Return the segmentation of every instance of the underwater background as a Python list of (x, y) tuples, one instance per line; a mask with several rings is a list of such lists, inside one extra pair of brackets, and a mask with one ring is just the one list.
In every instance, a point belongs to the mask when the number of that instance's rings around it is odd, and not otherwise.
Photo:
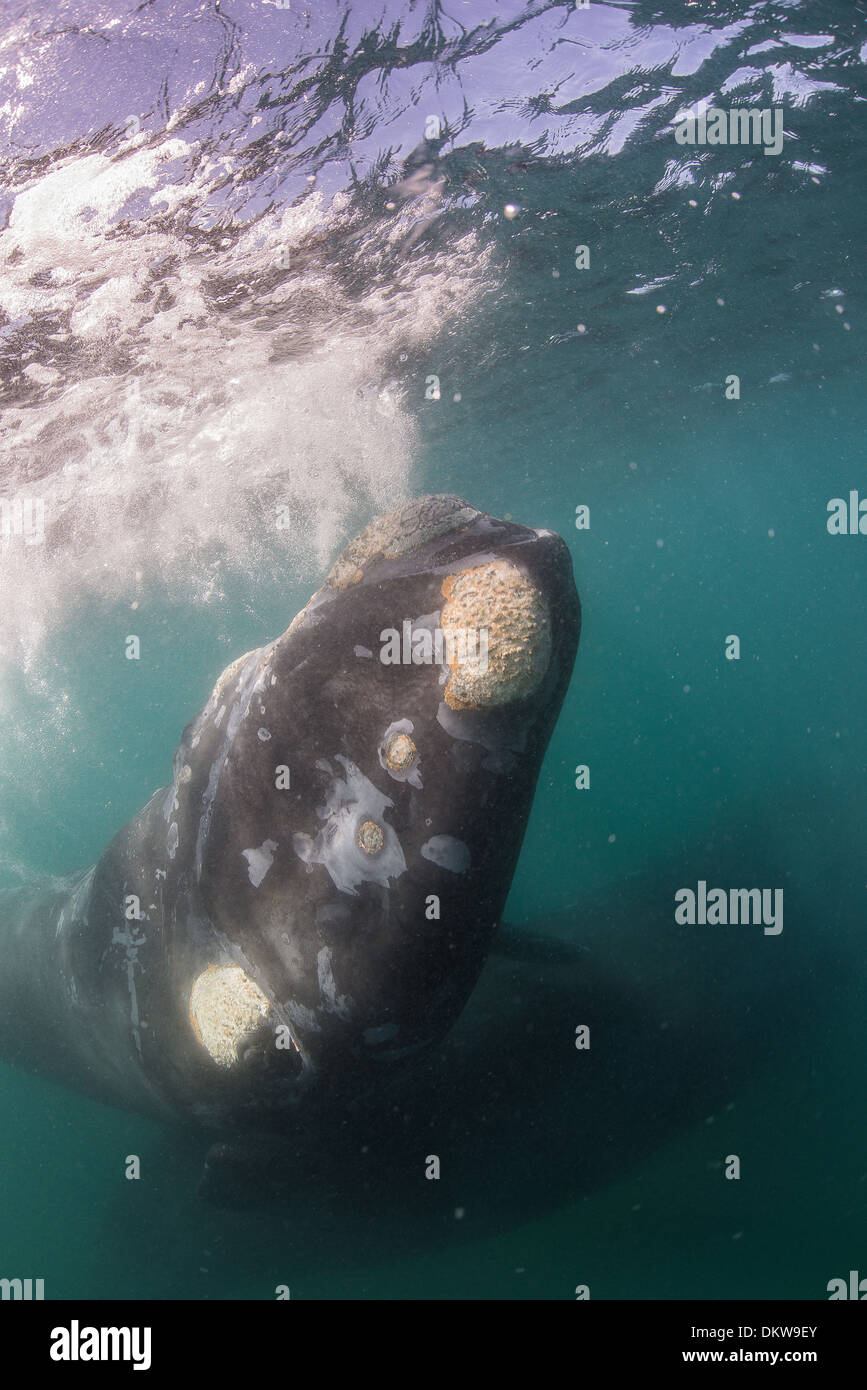
[[(7, 499), (0, 556), (0, 887), (86, 866), (171, 774), (172, 751), (228, 661), (284, 631), (346, 540), (375, 514), (421, 492), (455, 492), (489, 513), (562, 533), (572, 553), (584, 624), (574, 677), (546, 758), (505, 918), (535, 994), (505, 993), (483, 1022), (472, 998), (443, 1055), (455, 1108), (440, 1181), (424, 1181), (424, 1148), (404, 1185), (361, 1184), (356, 1171), (300, 1169), (292, 1200), (262, 1209), (218, 1211), (195, 1196), (208, 1136), (182, 1134), (0, 1065), (0, 1277), (44, 1278), (47, 1298), (263, 1299), (285, 1284), (296, 1299), (561, 1299), (588, 1284), (591, 1298), (817, 1298), (852, 1268), (867, 1274), (867, 1027), (865, 1021), (867, 535), (829, 533), (829, 501), (867, 492), (864, 452), (867, 8), (860, 0), (596, 0), (591, 3), (318, 3), (4, 3), (0, 7), (0, 497)], [(674, 893), (698, 884), (784, 889), (785, 927), (677, 925)], [(698, 105), (783, 110), (783, 146), (680, 144), (674, 117)], [(124, 1179), (126, 1155), (141, 1155), (142, 1180)], [(573, 1045), (579, 1024), (591, 1025), (589, 1054)], [(142, 660), (124, 658), (129, 633), (141, 637)], [(741, 1179), (725, 1178), (728, 1155), (740, 1156)]]

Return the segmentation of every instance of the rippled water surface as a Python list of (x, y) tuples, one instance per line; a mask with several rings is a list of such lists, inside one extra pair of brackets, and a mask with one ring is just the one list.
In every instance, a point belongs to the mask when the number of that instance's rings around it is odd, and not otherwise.
[[(45, 1277), (48, 1297), (272, 1298), (279, 1283), (301, 1298), (572, 1298), (579, 1283), (601, 1298), (826, 1298), (827, 1281), (867, 1261), (864, 990), (865, 536), (829, 534), (829, 500), (864, 494), (865, 131), (867, 12), (861, 0), (596, 0), (591, 3), (292, 3), (5, 3), (0, 15), (0, 491), (7, 503), (0, 540), (0, 875), (5, 886), (85, 866), (170, 775), (173, 748), (227, 661), (281, 632), (317, 585), (340, 546), (375, 514), (416, 493), (456, 491), (481, 509), (566, 536), (585, 617), (574, 680), (549, 750), (506, 916), (541, 942), (469, 1005), (442, 1058), (454, 1099), (428, 1151), (443, 1153), (443, 1178), (426, 1183), (422, 1160), (396, 1189), (359, 1170), (298, 1171), (296, 1196), (271, 1211), (218, 1212), (195, 1198), (203, 1143), (3, 1067), (2, 1275)], [(784, 928), (676, 926), (675, 892), (699, 883), (784, 889)], [(676, 117), (702, 107), (780, 110), (783, 146), (681, 144)], [(142, 1155), (144, 1180), (124, 1181), (124, 1156)], [(129, 632), (140, 634), (145, 660), (123, 659)], [(575, 1051), (575, 1026), (591, 1024), (590, 1055)]]

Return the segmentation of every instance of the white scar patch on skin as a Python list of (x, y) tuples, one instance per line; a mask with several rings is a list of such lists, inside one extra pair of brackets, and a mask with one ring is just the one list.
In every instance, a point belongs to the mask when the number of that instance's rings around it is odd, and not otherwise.
[(240, 1044), (247, 1035), (256, 1029), (270, 1011), (269, 1000), (239, 966), (216, 967), (210, 965), (195, 981), (190, 995), (189, 1016), (195, 1035), (218, 1065), (229, 1068), (237, 1062)]
[(349, 997), (345, 995), (338, 995), (333, 973), (331, 951), (329, 947), (324, 947), (317, 953), (317, 969), (318, 981), (325, 1008), (343, 1019), (349, 1017)]
[[(317, 815), (326, 823), (315, 839), (304, 833), (293, 834), (293, 847), (299, 858), (310, 865), (321, 863), (327, 870), (336, 887), (347, 894), (356, 895), (359, 883), (366, 881), (389, 887), (389, 879), (397, 877), (406, 870), (406, 862), (396, 831), (384, 820), (385, 809), (393, 806), (393, 802), (379, 791), (351, 760), (339, 754), (334, 759), (345, 768), (345, 779), (334, 777), (330, 785), (325, 805), (317, 808)], [(331, 770), (327, 763), (316, 763), (323, 770)]]
[(143, 965), (138, 959), (138, 950), (146, 944), (146, 936), (143, 929), (137, 927), (134, 922), (127, 922), (125, 930), (113, 929), (112, 945), (122, 945), (125, 950), (128, 988), (130, 997), (130, 1021), (134, 1039), (139, 1056), (142, 1055), (140, 1020), (135, 982), (136, 965), (141, 970)]
[(255, 888), (259, 886), (273, 863), (273, 856), (278, 847), (278, 843), (268, 839), (258, 848), (253, 848), (242, 851), (243, 857), (247, 858), (249, 879)]
[(316, 1016), (315, 1011), (293, 1000), (288, 1000), (284, 1006), (284, 1011), (298, 1030), (309, 1032), (321, 1032), (321, 1026)]
[(469, 870), (471, 862), (470, 850), (465, 843), (450, 835), (438, 835), (430, 838), (421, 848), (421, 853), (424, 858), (453, 873), (464, 873)]

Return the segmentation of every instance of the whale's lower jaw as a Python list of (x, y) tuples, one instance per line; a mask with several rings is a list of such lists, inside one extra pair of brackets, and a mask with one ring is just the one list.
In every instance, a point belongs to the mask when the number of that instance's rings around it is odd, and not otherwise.
[(83, 1085), (112, 1102), (219, 1128), (284, 1126), (302, 1110), (361, 1094), (407, 1069), (449, 1031), (473, 989), (503, 910), (523, 837), (541, 761), (568, 684), (578, 640), (581, 613), (563, 540), (480, 514), (457, 497), (419, 498), (378, 519), (347, 547), (323, 586), (280, 638), (227, 667), (201, 714), (187, 727), (175, 756), (173, 780), (117, 835), (88, 876), (12, 913), (13, 924), (0, 925), (0, 956), (15, 955), (15, 919), (28, 922), (27, 940), (0, 986), (7, 1021), (0, 1028), (21, 1060)]

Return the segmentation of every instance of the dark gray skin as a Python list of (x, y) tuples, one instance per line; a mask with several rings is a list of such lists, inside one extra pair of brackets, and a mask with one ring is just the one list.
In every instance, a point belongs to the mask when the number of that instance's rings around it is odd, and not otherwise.
[[(399, 1074), (442, 1039), (459, 1015), (485, 962), (511, 884), (542, 759), (571, 674), (581, 622), (568, 551), (560, 537), (487, 517), (450, 497), (418, 499), (381, 518), (351, 543), (320, 590), (283, 636), (226, 669), (202, 714), (187, 727), (174, 759), (174, 778), (110, 844), (92, 871), (26, 900), (6, 901), (0, 923), (0, 1044), (5, 1058), (62, 1079), (120, 1106), (231, 1130), (283, 1130), (300, 1106), (336, 1105)], [(483, 596), (471, 613), (490, 630), (489, 676), (462, 686), (467, 664), (383, 664), (383, 631), (436, 626), (467, 588)], [(517, 641), (532, 602), (528, 659)]]

